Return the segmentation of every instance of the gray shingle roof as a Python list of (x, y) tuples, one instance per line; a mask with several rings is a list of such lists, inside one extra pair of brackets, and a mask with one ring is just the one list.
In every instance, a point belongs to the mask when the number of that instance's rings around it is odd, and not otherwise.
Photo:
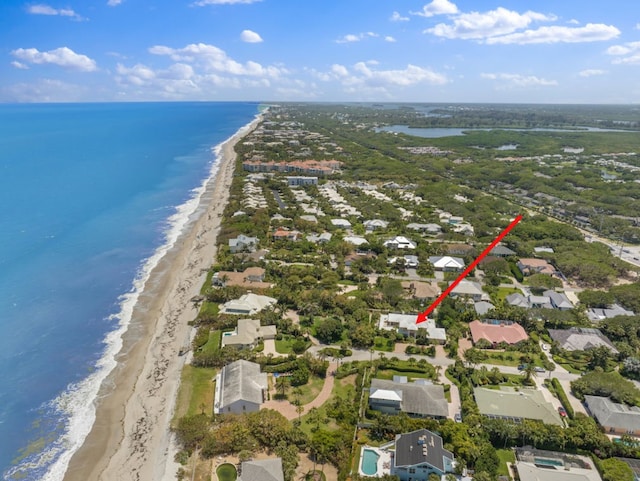
[(420, 464), (427, 463), (436, 468), (441, 472), (445, 471), (444, 457), (454, 460), (453, 454), (443, 448), (443, 442), (441, 437), (425, 429), (421, 429), (413, 432), (397, 435), (395, 443), (395, 454), (394, 463), (396, 467), (407, 466), (414, 466)]
[(392, 391), (402, 391), (402, 397), (401, 407), (403, 412), (428, 416), (446, 417), (448, 414), (448, 404), (444, 396), (444, 389), (442, 385), (423, 385), (412, 383), (399, 383), (388, 380), (377, 379), (373, 379), (371, 383), (372, 392), (376, 389)]
[(630, 430), (635, 432), (640, 431), (640, 409), (636, 406), (628, 406), (624, 404), (616, 403), (605, 397), (585, 395), (585, 401), (589, 410), (601, 426), (609, 428), (612, 427), (626, 431)]
[(238, 481), (284, 481), (284, 479), (281, 458), (276, 458), (272, 459), (268, 459), (243, 462), (241, 466), (242, 475), (238, 477)]
[(559, 344), (561, 348), (571, 351), (580, 350), (587, 350), (601, 346), (605, 346), (610, 349), (613, 354), (618, 352), (609, 339), (597, 329), (591, 328), (575, 328), (561, 330), (557, 329), (548, 329), (550, 337)]
[(258, 404), (263, 403), (263, 390), (267, 388), (267, 377), (266, 373), (261, 373), (259, 364), (243, 360), (239, 360), (226, 365), (221, 372), (222, 392), (222, 398), (220, 404), (221, 408), (229, 405), (239, 400), (243, 400)]

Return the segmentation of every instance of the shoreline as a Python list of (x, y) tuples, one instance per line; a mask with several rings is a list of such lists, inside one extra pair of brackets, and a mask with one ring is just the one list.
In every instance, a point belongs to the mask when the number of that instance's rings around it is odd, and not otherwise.
[(199, 292), (217, 252), (216, 239), (221, 225), (222, 215), (227, 203), (236, 160), (234, 147), (239, 140), (253, 130), (263, 118), (259, 113), (250, 123), (242, 127), (231, 137), (219, 145), (217, 168), (206, 181), (197, 206), (174, 244), (164, 255), (153, 269), (134, 307), (130, 324), (122, 337), (122, 346), (115, 358), (117, 365), (104, 381), (97, 396), (95, 422), (83, 443), (71, 457), (63, 479), (69, 481), (146, 479), (163, 480), (175, 480), (175, 472), (167, 472), (174, 465), (173, 456), (175, 448), (169, 426), (173, 416), (180, 375), (186, 358), (178, 356), (179, 350), (188, 344), (192, 329), (188, 324), (197, 314), (190, 301)]

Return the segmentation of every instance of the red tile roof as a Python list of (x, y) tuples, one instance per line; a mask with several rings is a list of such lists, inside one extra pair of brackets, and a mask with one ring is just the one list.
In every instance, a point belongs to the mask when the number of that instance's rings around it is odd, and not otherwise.
[(529, 338), (522, 326), (514, 322), (508, 321), (496, 321), (482, 322), (478, 320), (474, 320), (469, 325), (472, 337), (474, 343), (476, 343), (481, 339), (485, 339), (494, 344), (498, 344), (502, 342), (509, 344), (515, 344)]

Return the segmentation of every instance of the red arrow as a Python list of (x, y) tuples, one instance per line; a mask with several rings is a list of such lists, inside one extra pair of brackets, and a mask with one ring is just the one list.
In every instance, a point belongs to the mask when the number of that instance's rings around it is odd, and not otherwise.
[(455, 281), (451, 283), (447, 289), (423, 312), (417, 315), (416, 324), (426, 321), (428, 317), (433, 311), (447, 296), (480, 262), (522, 219), (522, 215), (518, 215), (497, 237), (466, 269), (461, 273)]

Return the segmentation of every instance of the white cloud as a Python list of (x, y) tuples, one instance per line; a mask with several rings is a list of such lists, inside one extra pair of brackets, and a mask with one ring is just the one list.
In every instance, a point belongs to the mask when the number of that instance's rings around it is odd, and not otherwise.
[(606, 71), (599, 69), (586, 69), (579, 72), (579, 76), (583, 77), (587, 77), (603, 75), (607, 73)]
[(358, 42), (367, 38), (375, 38), (380, 36), (373, 32), (364, 32), (366, 33), (352, 34), (348, 34), (336, 40), (336, 43), (349, 43)]
[(347, 77), (349, 74), (348, 70), (345, 66), (338, 64), (333, 64), (331, 68), (331, 72), (335, 75), (339, 77)]
[(437, 36), (452, 39), (483, 39), (496, 36), (509, 34), (526, 27), (533, 21), (544, 21), (555, 20), (556, 16), (550, 16), (531, 11), (528, 11), (522, 14), (500, 7), (494, 10), (483, 13), (475, 12), (463, 13), (454, 17), (453, 22), (449, 24), (441, 23), (432, 28), (426, 30), (425, 33), (431, 33)]
[(640, 23), (638, 23), (635, 25), (635, 29), (640, 30)]
[(11, 54), (18, 59), (27, 64), (52, 64), (82, 71), (89, 72), (97, 70), (96, 62), (92, 59), (85, 55), (75, 53), (75, 52), (67, 47), (62, 47), (50, 51), (42, 52), (34, 48), (25, 49), (21, 48), (12, 51)]
[(578, 25), (581, 23), (576, 19), (571, 19), (566, 23), (573, 25)]
[(222, 5), (243, 4), (250, 4), (259, 2), (262, 0), (200, 0), (192, 4), (196, 6), (217, 5)]
[(480, 76), (485, 79), (499, 81), (503, 81), (504, 84), (511, 86), (520, 87), (543, 86), (556, 86), (558, 81), (541, 78), (534, 76), (524, 76), (519, 74), (499, 73), (481, 73)]
[(611, 46), (607, 49), (606, 53), (615, 57), (611, 62), (615, 64), (626, 64), (633, 65), (640, 64), (640, 40), (635, 42), (631, 42), (620, 45)]
[(258, 43), (263, 42), (263, 40), (259, 34), (253, 31), (249, 30), (244, 30), (241, 34), (241, 39), (243, 42), (252, 43)]
[(424, 5), (422, 11), (416, 12), (410, 12), (411, 14), (426, 17), (431, 17), (436, 15), (449, 14), (454, 14), (458, 13), (458, 9), (455, 4), (447, 0), (433, 0), (430, 4)]
[(121, 4), (123, 0), (108, 0), (107, 5), (110, 6), (117, 6)]
[(409, 21), (409, 17), (403, 17), (399, 12), (395, 11), (394, 11), (389, 20), (394, 22)]
[(162, 55), (169, 56), (172, 60), (189, 64), (193, 64), (208, 72), (214, 71), (227, 74), (243, 76), (277, 78), (284, 74), (288, 73), (285, 68), (273, 66), (265, 66), (253, 61), (248, 61), (243, 64), (227, 56), (225, 52), (216, 46), (200, 43), (198, 44), (190, 44), (183, 48), (176, 49), (164, 46), (155, 46), (150, 48), (149, 52), (156, 55)]
[(333, 64), (330, 71), (325, 73), (311, 72), (319, 79), (325, 81), (338, 81), (345, 87), (350, 89), (355, 88), (379, 89), (384, 93), (388, 87), (407, 87), (421, 84), (432, 85), (442, 85), (448, 82), (445, 76), (428, 69), (409, 64), (405, 69), (391, 70), (376, 69), (377, 61), (357, 62), (351, 70), (340, 64)]
[(393, 43), (397, 41), (396, 40), (394, 37), (390, 36), (385, 36), (384, 39), (387, 42)]
[(27, 12), (31, 14), (37, 15), (60, 16), (64, 16), (73, 18), (77, 20), (81, 20), (84, 18), (71, 9), (57, 9), (45, 4), (36, 4), (28, 7)]
[(555, 43), (577, 43), (610, 40), (620, 35), (620, 30), (613, 26), (601, 24), (588, 24), (583, 27), (549, 26), (545, 27), (541, 27), (535, 30), (527, 30), (523, 32), (514, 33), (507, 35), (493, 37), (486, 39), (486, 43), (491, 44), (537, 44), (544, 43), (548, 44)]
[(14, 68), (25, 70), (29, 69), (28, 65), (25, 64), (17, 61), (12, 61), (11, 64)]

